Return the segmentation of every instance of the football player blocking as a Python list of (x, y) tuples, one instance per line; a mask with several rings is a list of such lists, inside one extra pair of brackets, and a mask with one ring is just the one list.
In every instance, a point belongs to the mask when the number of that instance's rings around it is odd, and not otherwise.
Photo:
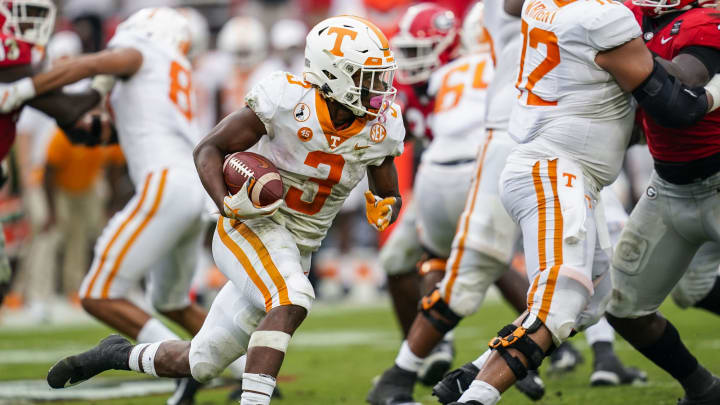
[[(641, 33), (629, 9), (617, 3), (600, 1), (555, 1), (536, 0), (525, 2), (522, 9), (523, 42), (517, 86), (522, 95), (510, 121), (509, 133), (521, 143), (510, 155), (501, 177), (501, 198), (506, 209), (522, 229), (529, 277), (533, 280), (528, 297), (528, 312), (500, 330), (499, 336), (490, 342), (491, 352), (479, 358), (482, 367), (475, 380), (456, 403), (495, 405), (504, 391), (531, 369), (537, 368), (551, 348), (594, 321), (601, 314), (605, 295), (594, 289), (594, 282), (604, 275), (596, 273), (595, 252), (610, 245), (598, 193), (617, 176), (633, 122), (634, 115), (627, 96), (631, 91), (645, 113), (663, 125), (679, 127), (691, 125), (718, 106), (716, 82), (690, 90), (671, 76), (654, 60), (640, 38)], [(690, 404), (713, 403), (702, 397), (713, 384), (712, 376), (701, 384), (683, 385), (687, 395), (683, 402)], [(696, 375), (710, 375), (703, 368), (694, 363)], [(682, 99), (670, 104), (674, 96)]]
[[(200, 178), (208, 193), (224, 216), (219, 219), (213, 242), (213, 253), (217, 265), (229, 279), (214, 302), (200, 331), (190, 342), (172, 340), (133, 346), (120, 336), (110, 336), (90, 351), (61, 360), (48, 373), (48, 383), (57, 388), (82, 381), (106, 369), (134, 370), (156, 376), (177, 377), (192, 376), (199, 381), (207, 381), (247, 351), (247, 361), (243, 378), (242, 404), (268, 404), (291, 336), (310, 310), (314, 293), (307, 277), (311, 252), (317, 248), (347, 195), (367, 172), (371, 190), (366, 193), (367, 219), (377, 230), (383, 230), (394, 220), (401, 205), (393, 158), (401, 153), (404, 131), (399, 108), (391, 103), (395, 93), (391, 83), (396, 66), (386, 38), (372, 23), (352, 16), (328, 18), (315, 26), (307, 36), (306, 58), (309, 62), (303, 79), (284, 72), (274, 73), (251, 90), (246, 98), (248, 106), (228, 116), (195, 148), (194, 157)], [(222, 169), (225, 155), (253, 147), (279, 169), (285, 188), (285, 199), (264, 207), (254, 206), (245, 189), (228, 197)], [(294, 114), (301, 104), (310, 114)]]

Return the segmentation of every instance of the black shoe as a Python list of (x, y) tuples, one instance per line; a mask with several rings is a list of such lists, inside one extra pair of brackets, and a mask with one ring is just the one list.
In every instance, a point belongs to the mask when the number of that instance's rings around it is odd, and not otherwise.
[(715, 405), (720, 404), (720, 378), (716, 377), (713, 377), (713, 383), (710, 387), (702, 396), (695, 398), (688, 398), (687, 396), (683, 398), (678, 401), (678, 405)]
[(444, 340), (439, 342), (429, 355), (425, 358), (421, 367), (417, 374), (418, 376), (418, 381), (427, 386), (432, 386), (438, 383), (450, 369), (455, 353), (453, 342), (450, 340)]
[(519, 380), (515, 383), (515, 387), (524, 394), (531, 400), (536, 401), (540, 399), (544, 396), (545, 392), (545, 387), (543, 382), (539, 375), (537, 370), (528, 370), (528, 374), (524, 379)]
[(191, 377), (176, 379), (176, 389), (173, 395), (166, 401), (166, 405), (192, 405), (195, 403), (194, 399), (197, 392), (203, 385), (203, 384), (195, 380)]
[(550, 367), (548, 372), (552, 374), (560, 374), (572, 371), (580, 364), (584, 362), (584, 359), (578, 350), (570, 343), (566, 341), (561, 344), (550, 356)]
[(373, 405), (422, 405), (412, 399), (412, 394), (417, 377), (416, 373), (404, 370), (394, 364), (393, 367), (385, 371), (368, 394), (366, 401)]
[(63, 388), (80, 383), (104, 371), (113, 369), (122, 370), (129, 370), (128, 362), (130, 352), (133, 346), (128, 340), (121, 336), (117, 335), (110, 335), (99, 342), (97, 346), (83, 353), (65, 358), (56, 363), (49, 371), (47, 377), (47, 381), (50, 387), (55, 388)]
[(470, 362), (450, 372), (440, 381), (433, 387), (432, 395), (438, 398), (438, 401), (442, 404), (448, 404), (458, 400), (462, 394), (467, 389), (478, 374), (479, 370), (472, 362)]
[(618, 357), (614, 354), (595, 358), (593, 372), (590, 377), (590, 382), (591, 386), (613, 386), (622, 385), (641, 384), (647, 381), (647, 374), (643, 371), (636, 368), (623, 366)]

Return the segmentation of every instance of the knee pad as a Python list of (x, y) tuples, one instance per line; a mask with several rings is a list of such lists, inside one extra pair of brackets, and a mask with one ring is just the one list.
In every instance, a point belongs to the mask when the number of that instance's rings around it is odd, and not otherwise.
[[(440, 289), (446, 293), (444, 298), (452, 311), (462, 317), (470, 316), (477, 311), (484, 301), (487, 291), (508, 269), (508, 265), (487, 254), (467, 248), (464, 252), (462, 259), (457, 267), (453, 267), (453, 258), (450, 259), (450, 266), (444, 280), (440, 283)], [(449, 292), (446, 288), (452, 278), (453, 285)]]
[(440, 291), (436, 289), (430, 294), (422, 298), (420, 305), (420, 311), (425, 318), (432, 324), (435, 329), (444, 334), (454, 329), (462, 318), (450, 309), (441, 296)]
[(289, 298), (293, 306), (294, 305), (300, 306), (306, 309), (309, 314), (314, 300), (315, 299), (314, 290), (308, 278), (303, 273), (297, 272), (292, 274), (286, 279), (286, 283), (288, 290)]
[(189, 356), (190, 370), (192, 377), (199, 382), (204, 383), (219, 375), (226, 367), (240, 356), (246, 352), (251, 334), (246, 333), (240, 334), (233, 334), (230, 330), (220, 327), (213, 327), (208, 330), (203, 329), (192, 339), (191, 343)]
[[(525, 378), (529, 370), (536, 370), (541, 364), (546, 354), (528, 335), (537, 331), (542, 324), (537, 318), (532, 323), (529, 328), (521, 327), (510, 324), (500, 330), (497, 337), (492, 339), (488, 344), (491, 350), (497, 351), (508, 365), (511, 370), (518, 380)], [(525, 356), (529, 365), (526, 366), (516, 357), (507, 350), (511, 348), (516, 349)]]

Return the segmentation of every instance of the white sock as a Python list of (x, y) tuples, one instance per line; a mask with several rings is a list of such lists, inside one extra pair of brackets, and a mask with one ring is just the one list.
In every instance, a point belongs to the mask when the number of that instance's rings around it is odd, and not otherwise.
[(181, 339), (161, 322), (154, 318), (150, 318), (143, 326), (139, 332), (137, 338), (137, 343), (150, 343), (168, 340), (179, 340)]
[(476, 366), (478, 369), (482, 369), (488, 358), (492, 352), (489, 348), (479, 357), (471, 363)]
[(155, 355), (159, 347), (164, 342), (157, 342), (153, 343), (142, 343), (134, 346), (130, 353), (129, 362), (129, 368), (134, 371), (141, 372), (157, 377), (158, 376), (155, 370), (155, 360), (154, 362)]
[(478, 401), (484, 405), (496, 405), (500, 398), (500, 393), (496, 388), (485, 382), (480, 380), (474, 380), (468, 389), (463, 393), (458, 402), (467, 402), (471, 400)]
[(424, 360), (413, 353), (409, 347), (407, 340), (404, 340), (402, 344), (399, 352), (395, 360), (395, 364), (404, 370), (416, 373), (420, 368)]
[(614, 330), (605, 318), (603, 317), (595, 324), (589, 327), (584, 331), (588, 345), (591, 346), (597, 342), (606, 342), (613, 343), (615, 335)]
[(247, 354), (245, 354), (240, 357), (231, 363), (228, 367), (228, 369), (231, 373), (236, 379), (241, 379), (244, 373), (247, 356)]
[(263, 374), (248, 373), (244, 373), (242, 377), (242, 387), (243, 391), (240, 403), (242, 405), (270, 405), (270, 400), (276, 384), (276, 380), (271, 376)]
[(454, 329), (449, 331), (444, 335), (443, 340), (444, 341), (453, 342), (454, 340)]

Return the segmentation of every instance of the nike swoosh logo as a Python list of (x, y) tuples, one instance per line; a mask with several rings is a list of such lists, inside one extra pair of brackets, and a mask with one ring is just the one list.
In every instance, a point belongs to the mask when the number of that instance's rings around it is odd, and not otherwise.
[(354, 150), (361, 150), (366, 149), (370, 147), (370, 145), (367, 145), (361, 146), (357, 144), (354, 145)]
[(667, 38), (662, 37), (661, 40), (661, 44), (663, 45), (665, 44), (673, 38), (672, 36)]

